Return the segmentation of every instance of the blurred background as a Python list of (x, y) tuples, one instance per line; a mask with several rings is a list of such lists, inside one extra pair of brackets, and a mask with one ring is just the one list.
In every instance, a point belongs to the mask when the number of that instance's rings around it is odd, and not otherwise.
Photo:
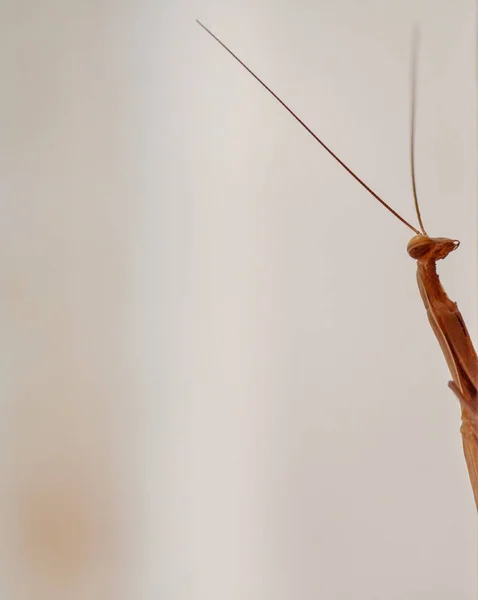
[(461, 449), (459, 406), (446, 384), (450, 376), (418, 295), (414, 263), (405, 252), (411, 232), (382, 208), (194, 21), (199, 17), (256, 71), (356, 172), (406, 218), (414, 223), (409, 161), (410, 59), (412, 25), (421, 24), (418, 87), (416, 167), (422, 214), (428, 233), (461, 239), (461, 248), (439, 267), (443, 284), (474, 334), (477, 323), (476, 88), (476, 7), (472, 0), (206, 1), (3, 2), (0, 23), (2, 44), (0, 265), (2, 322), (1, 598), (219, 600), (405, 599), (463, 600), (477, 597), (476, 511)]

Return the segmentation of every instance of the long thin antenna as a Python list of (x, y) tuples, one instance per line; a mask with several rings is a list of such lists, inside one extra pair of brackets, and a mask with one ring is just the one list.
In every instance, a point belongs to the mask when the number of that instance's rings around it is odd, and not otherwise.
[(302, 126), (341, 166), (390, 212), (417, 235), (422, 233), (414, 227), (397, 212), (392, 208), (358, 176), (314, 133), (285, 103), (279, 96), (275, 93), (235, 54), (213, 33), (196, 18), (196, 22), (211, 36), (237, 61), (286, 109)]
[(417, 66), (419, 42), (419, 32), (418, 27), (416, 24), (413, 29), (412, 40), (411, 71), (411, 102), (410, 125), (410, 152), (411, 174), (414, 202), (416, 212), (420, 227), (424, 235), (428, 235), (425, 230), (421, 216), (418, 200), (417, 193), (415, 170), (415, 134), (416, 128), (415, 124), (416, 114), (416, 110)]

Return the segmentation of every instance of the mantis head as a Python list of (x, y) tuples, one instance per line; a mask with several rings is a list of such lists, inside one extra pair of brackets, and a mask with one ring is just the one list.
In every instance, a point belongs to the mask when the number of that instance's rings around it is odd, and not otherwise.
[(409, 242), (407, 246), (407, 253), (413, 258), (419, 260), (427, 261), (429, 260), (434, 261), (445, 258), (449, 253), (457, 249), (460, 244), (459, 240), (454, 240), (447, 238), (431, 238), (425, 235), (420, 234), (413, 237)]

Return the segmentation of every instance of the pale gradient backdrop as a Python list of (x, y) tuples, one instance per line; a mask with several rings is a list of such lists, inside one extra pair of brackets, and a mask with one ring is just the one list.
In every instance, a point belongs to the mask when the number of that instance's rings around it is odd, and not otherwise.
[(410, 232), (369, 197), (195, 22), (196, 16), (223, 38), (393, 207), (414, 222), (409, 170), (409, 60), (412, 23), (422, 23), (418, 97), (417, 177), (424, 220), (430, 234), (460, 238), (463, 246), (440, 267), (443, 283), (475, 333), (477, 321), (476, 94), (476, 8), (473, 0), (437, 0), (153, 1), (141, 0), (64, 2), (27, 0), (2, 4), (0, 24), (2, 47), (1, 141), (2, 425), (3, 598), (183, 600), (468, 600), (476, 597), (476, 513), (461, 448), (458, 403), (446, 385), (449, 375), (418, 294), (414, 262), (405, 254)]

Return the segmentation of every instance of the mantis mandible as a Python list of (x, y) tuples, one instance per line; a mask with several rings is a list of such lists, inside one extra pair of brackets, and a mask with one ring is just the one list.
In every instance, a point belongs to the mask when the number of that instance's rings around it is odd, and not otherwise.
[(416, 83), (415, 79), (416, 34), (414, 37), (410, 150), (412, 183), (415, 208), (419, 224), (418, 230), (390, 206), (329, 148), (285, 103), (278, 95), (274, 92), (235, 54), (213, 33), (197, 19), (198, 24), (211, 36), (277, 100), (308, 133), (357, 181), (380, 203), (415, 234), (407, 245), (407, 253), (417, 261), (417, 278), (419, 290), (432, 328), (439, 343), (451, 374), (449, 386), (460, 402), (462, 421), (461, 431), (465, 456), (476, 505), (478, 510), (478, 358), (463, 318), (455, 302), (449, 299), (439, 279), (436, 266), (437, 261), (445, 258), (459, 246), (459, 241), (442, 237), (434, 238), (429, 236), (424, 228), (419, 207), (416, 189), (414, 161), (415, 117), (415, 95)]

